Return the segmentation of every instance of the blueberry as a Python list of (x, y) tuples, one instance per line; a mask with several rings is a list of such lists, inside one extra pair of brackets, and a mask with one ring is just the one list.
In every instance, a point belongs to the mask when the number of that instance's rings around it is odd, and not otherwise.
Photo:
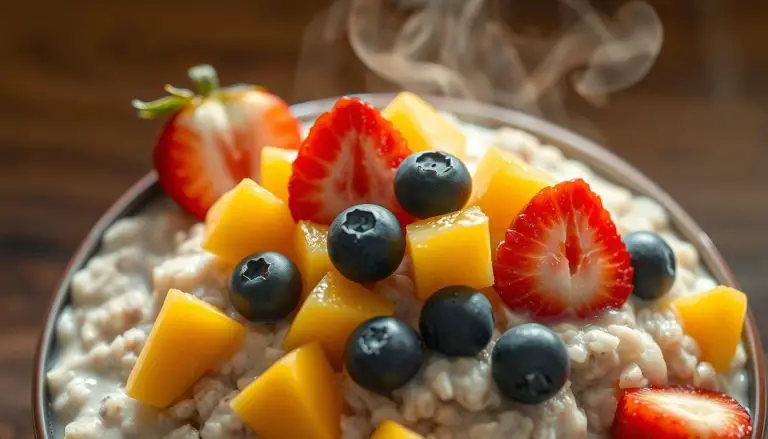
[(360, 204), (342, 211), (331, 224), (327, 240), (328, 254), (335, 268), (348, 279), (361, 283), (372, 282), (384, 279), (393, 273), (401, 263), (405, 253), (405, 241), (402, 229), (396, 217), (386, 208), (372, 204)]
[(257, 323), (272, 323), (287, 317), (298, 305), (301, 297), (302, 283), (298, 269), (290, 259), (278, 252), (262, 252), (250, 256), (242, 260), (235, 268), (231, 276), (229, 298), (236, 311), (249, 321)]
[(464, 207), (472, 192), (472, 181), (470, 173), (460, 159), (450, 154), (439, 151), (424, 151), (415, 153), (406, 158), (400, 165), (395, 176), (394, 183), (395, 194), (400, 205), (409, 213), (419, 218), (426, 218), (440, 215), (459, 210)]
[(404, 322), (393, 317), (376, 317), (362, 323), (356, 328), (347, 341), (345, 352), (345, 365), (350, 377), (360, 386), (376, 393), (386, 395), (408, 383), (420, 370), (424, 361), (422, 342), (418, 334)]
[(419, 326), (422, 337), (426, 346), (430, 349), (447, 356), (473, 356), (483, 350), (491, 340), (494, 326), (494, 319), (492, 307), (486, 296), (472, 288), (461, 286), (449, 286), (439, 290), (426, 301), (421, 312)]
[(492, 375), (501, 393), (514, 401), (524, 404), (537, 404), (551, 398), (564, 386), (569, 374), (569, 359), (565, 346), (559, 336), (548, 328), (539, 324), (527, 323), (512, 328), (506, 332), (497, 340), (492, 353)]
[(633, 280), (634, 288), (633, 292), (635, 296), (645, 300), (654, 300), (660, 298), (668, 292), (674, 282), (676, 271), (676, 259), (673, 251), (666, 241), (656, 233), (643, 231), (628, 234), (622, 238), (631, 258), (631, 263), (634, 269), (634, 275)]

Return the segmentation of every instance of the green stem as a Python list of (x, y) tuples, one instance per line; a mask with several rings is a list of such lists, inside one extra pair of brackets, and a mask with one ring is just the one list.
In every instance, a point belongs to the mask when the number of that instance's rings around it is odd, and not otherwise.
[(219, 89), (219, 83), (217, 74), (215, 70), (211, 65), (205, 64), (201, 65), (195, 66), (188, 70), (188, 75), (194, 84), (197, 91), (202, 97), (208, 97), (210, 94)]
[(135, 99), (132, 101), (132, 105), (137, 111), (139, 117), (145, 119), (151, 119), (159, 116), (177, 111), (186, 105), (192, 97), (192, 96), (187, 97), (171, 95), (150, 102), (146, 102)]

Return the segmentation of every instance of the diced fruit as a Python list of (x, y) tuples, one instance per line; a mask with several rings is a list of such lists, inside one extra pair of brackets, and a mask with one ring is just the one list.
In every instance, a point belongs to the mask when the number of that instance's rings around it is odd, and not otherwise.
[(725, 286), (719, 286), (711, 290), (691, 295), (679, 297), (672, 302), (672, 307), (677, 313), (682, 323), (684, 331), (696, 341), (701, 351), (701, 359), (712, 364), (716, 371), (722, 373), (729, 372), (731, 363), (741, 337), (742, 331), (747, 310), (747, 296), (741, 291)]
[(405, 385), (421, 370), (424, 360), (424, 354), (421, 338), (409, 325), (398, 319), (388, 317), (375, 317), (360, 324), (351, 335), (347, 343), (344, 357), (346, 369), (353, 381), (365, 389), (387, 396), (393, 391)]
[(648, 231), (641, 231), (628, 234), (623, 237), (623, 241), (630, 255), (632, 265), (634, 269), (633, 282), (633, 295), (645, 300), (655, 300), (660, 298), (668, 292), (674, 283), (676, 271), (676, 261), (674, 252), (664, 239), (656, 233)]
[(310, 220), (318, 224), (329, 225), (340, 212), (355, 205), (370, 203), (383, 206), (395, 214), (404, 225), (412, 220), (398, 204), (395, 197), (393, 181), (397, 167), (411, 153), (400, 133), (369, 104), (357, 98), (340, 98), (331, 111), (322, 115), (316, 120), (303, 144), (293, 165), (293, 170), (289, 184), (289, 207), (295, 220)]
[(273, 147), (267, 146), (262, 149), (261, 156), (261, 185), (266, 189), (288, 204), (288, 185), (292, 170), (293, 162), (297, 156), (296, 150)]
[(189, 90), (166, 86), (169, 96), (148, 103), (134, 100), (132, 104), (142, 118), (152, 118), (166, 114), (172, 114), (163, 127), (154, 149), (154, 164), (159, 184), (168, 195), (183, 207), (202, 219), (210, 207), (218, 198), (245, 178), (259, 179), (261, 150), (266, 145), (291, 149), (299, 148), (300, 141), (299, 123), (283, 100), (259, 87), (241, 85), (229, 88), (220, 88), (215, 70), (210, 65), (201, 65), (189, 69), (189, 75), (196, 87), (198, 95)]
[(612, 439), (676, 438), (721, 439), (749, 439), (752, 433), (751, 418), (747, 410), (731, 397), (724, 394), (703, 389), (676, 387), (627, 388), (622, 390), (614, 418)]
[(126, 393), (132, 398), (152, 407), (165, 408), (182, 396), (204, 373), (217, 367), (239, 350), (245, 337), (247, 329), (215, 307), (193, 296), (172, 288), (168, 292), (162, 307), (126, 384)]
[(427, 299), (421, 311), (419, 324), (420, 332), (426, 346), (431, 349), (447, 356), (474, 356), (484, 349), (492, 338), (494, 326), (494, 317), (491, 303), (484, 294), (472, 288), (460, 286), (444, 287)]
[(448, 153), (437, 151), (424, 151), (413, 154), (403, 161), (397, 171), (394, 182), (395, 194), (402, 207), (409, 213), (418, 218), (427, 218), (445, 214), (462, 209), (470, 198), (472, 189), (472, 178), (466, 166), (456, 157)]
[(554, 179), (544, 172), (532, 167), (514, 156), (496, 146), (492, 146), (487, 151), (479, 163), (475, 172), (473, 182), (473, 195), (474, 203), (480, 207), (490, 219), (490, 228), (492, 237), (505, 231), (520, 212), (539, 191), (555, 183)]
[(341, 437), (340, 422), (342, 411), (342, 398), (339, 382), (321, 347), (316, 342), (301, 346), (290, 352), (271, 366), (236, 396), (230, 403), (232, 410), (262, 439), (337, 439)]
[(497, 252), (493, 266), (496, 290), (506, 305), (513, 311), (526, 312), (535, 318), (550, 319), (571, 316), (582, 318), (591, 317), (607, 309), (621, 307), (631, 294), (633, 271), (628, 253), (608, 212), (604, 209), (600, 199), (583, 180), (577, 179), (545, 188), (534, 197), (513, 222)]
[(409, 148), (414, 152), (432, 149), (443, 150), (461, 158), (465, 156), (465, 146), (466, 140), (462, 131), (454, 124), (440, 113), (432, 106), (411, 92), (401, 92), (382, 112), (383, 116), (392, 122), (407, 140)]
[(424, 439), (424, 437), (391, 420), (385, 420), (380, 423), (378, 427), (371, 437), (370, 439)]
[(290, 255), (292, 239), (295, 227), (288, 209), (285, 203), (250, 179), (244, 179), (217, 203), (206, 219), (205, 234), (202, 244), (203, 249), (233, 263), (237, 263), (249, 255), (264, 251), (276, 251)]
[(298, 267), (302, 278), (303, 294), (304, 298), (330, 270), (332, 266), (327, 249), (327, 240), (328, 230), (326, 226), (320, 226), (308, 221), (300, 221), (297, 226), (297, 230), (295, 236), (295, 262)]
[(274, 323), (288, 316), (298, 305), (301, 298), (302, 280), (297, 267), (285, 256), (276, 252), (261, 252), (246, 258), (235, 267), (230, 278), (230, 286), (229, 298), (234, 308), (246, 319), (255, 323)]
[(568, 379), (570, 368), (569, 358), (565, 345), (558, 335), (545, 326), (534, 323), (527, 323), (512, 327), (497, 340), (492, 353), (492, 375), (502, 394), (521, 404), (538, 404), (554, 396), (564, 385)]
[(315, 341), (321, 344), (332, 364), (340, 370), (343, 361), (345, 345), (349, 336), (360, 323), (375, 316), (393, 315), (395, 307), (391, 302), (359, 285), (346, 279), (335, 271), (331, 271), (316, 285), (299, 310), (284, 340), (285, 349), (290, 350), (307, 343)]
[(407, 243), (412, 262), (416, 292), (419, 298), (424, 300), (441, 288), (454, 285), (463, 285), (473, 288), (481, 289), (493, 285), (488, 226), (488, 217), (477, 207), (472, 207), (461, 211), (416, 222), (407, 227)]
[(405, 253), (405, 241), (402, 229), (396, 217), (388, 210), (380, 206), (372, 204), (362, 204), (345, 209), (334, 220), (330, 228), (328, 242), (328, 252), (331, 262), (338, 271), (350, 280), (361, 283), (367, 283), (381, 280), (394, 273), (401, 263)]

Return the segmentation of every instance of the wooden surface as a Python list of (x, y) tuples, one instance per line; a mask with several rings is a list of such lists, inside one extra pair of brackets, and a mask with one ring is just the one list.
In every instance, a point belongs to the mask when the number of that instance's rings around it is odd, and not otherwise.
[[(217, 66), (224, 82), (259, 82), (292, 101), (364, 90), (365, 71), (344, 44), (339, 45), (337, 76), (308, 78), (296, 89), (294, 78), (304, 26), (326, 3), (318, 0), (247, 1), (221, 0), (210, 2), (184, 0), (82, 1), (6, 2), (0, 15), (0, 274), (3, 287), (0, 297), (0, 439), (31, 438), (28, 395), (34, 347), (51, 292), (72, 252), (103, 211), (150, 167), (150, 148), (159, 123), (136, 120), (128, 103), (132, 97), (157, 97), (164, 82), (184, 84), (186, 67), (207, 61)], [(758, 0), (654, 1), (665, 27), (666, 39), (661, 56), (647, 78), (633, 88), (614, 96), (606, 109), (593, 108), (576, 99), (569, 100), (569, 113), (588, 120), (598, 129), (602, 141), (655, 180), (683, 205), (711, 236), (750, 295), (752, 309), (759, 315), (768, 313), (768, 171), (768, 29), (768, 5)], [(529, 2), (516, 20), (531, 26), (552, 22), (550, 1)], [(768, 318), (759, 318), (764, 338), (768, 340)]]

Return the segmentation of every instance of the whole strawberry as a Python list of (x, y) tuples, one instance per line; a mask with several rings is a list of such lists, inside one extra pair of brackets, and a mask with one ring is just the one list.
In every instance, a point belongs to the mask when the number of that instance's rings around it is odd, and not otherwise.
[(154, 166), (162, 189), (181, 206), (202, 219), (215, 201), (244, 178), (259, 179), (261, 149), (266, 145), (296, 150), (300, 144), (300, 125), (284, 101), (260, 87), (249, 85), (239, 85), (226, 88), (220, 88), (216, 71), (209, 65), (201, 65), (190, 68), (188, 74), (195, 87), (195, 92), (166, 85), (165, 89), (170, 95), (151, 102), (134, 100), (132, 104), (142, 118), (149, 119), (170, 114), (162, 129), (153, 152)]

